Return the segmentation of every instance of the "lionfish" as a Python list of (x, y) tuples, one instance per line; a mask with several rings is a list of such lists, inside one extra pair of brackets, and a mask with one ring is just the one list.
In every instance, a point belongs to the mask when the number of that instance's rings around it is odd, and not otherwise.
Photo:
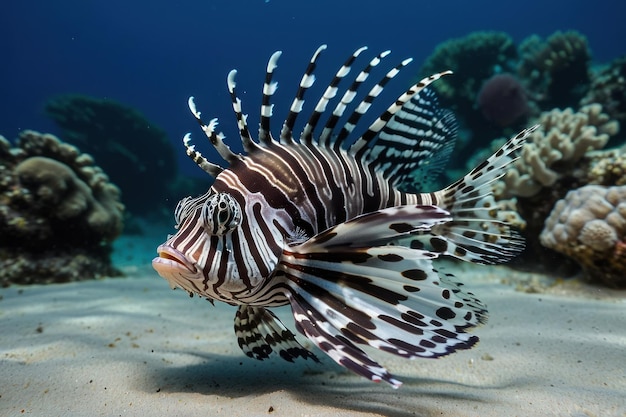
[[(225, 168), (208, 160), (190, 143), (190, 133), (182, 139), (187, 153), (215, 182), (203, 196), (182, 198), (175, 210), (176, 233), (159, 246), (152, 267), (175, 288), (238, 306), (234, 326), (239, 346), (247, 356), (263, 361), (273, 353), (290, 362), (297, 358), (318, 360), (268, 308), (290, 305), (296, 329), (337, 363), (373, 381), (385, 381), (398, 388), (402, 383), (357, 346), (365, 345), (406, 358), (424, 357), (435, 358), (472, 347), (479, 339), (465, 331), (486, 321), (487, 311), (483, 303), (452, 280), (452, 275), (438, 272), (432, 261), (444, 255), (481, 265), (507, 261), (523, 249), (523, 241), (506, 220), (505, 212), (499, 209), (491, 193), (492, 183), (503, 175), (531, 130), (524, 130), (464, 177), (438, 192), (419, 193), (417, 187), (441, 173), (457, 133), (453, 114), (440, 108), (434, 91), (425, 87), (451, 71), (432, 75), (411, 86), (356, 138), (352, 133), (386, 84), (412, 60), (408, 58), (389, 70), (356, 105), (352, 103), (371, 72), (391, 51), (382, 52), (367, 63), (344, 91), (338, 87), (366, 46), (355, 51), (338, 70), (311, 113), (298, 139), (294, 138), (294, 125), (303, 108), (305, 92), (314, 84), (317, 60), (326, 46), (320, 46), (309, 61), (277, 140), (270, 131), (273, 109), (270, 99), (278, 87), (272, 79), (281, 51), (275, 52), (268, 61), (263, 89), (258, 138), (254, 141), (236, 91), (235, 69), (226, 77), (244, 154), (234, 152), (224, 143), (224, 134), (216, 132), (217, 118), (205, 124), (191, 96), (187, 104), (216, 151), (229, 165)], [(332, 112), (327, 111), (330, 102), (343, 91)], [(324, 115), (326, 122), (319, 133), (314, 133)]]

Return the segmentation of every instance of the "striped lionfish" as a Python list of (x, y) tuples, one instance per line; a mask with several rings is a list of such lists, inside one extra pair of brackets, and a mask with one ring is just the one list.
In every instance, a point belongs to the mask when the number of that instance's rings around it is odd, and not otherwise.
[[(203, 196), (181, 199), (175, 211), (177, 233), (160, 246), (152, 266), (173, 286), (205, 298), (238, 306), (234, 326), (239, 345), (246, 355), (263, 361), (273, 352), (289, 362), (299, 357), (318, 361), (317, 357), (297, 342), (293, 333), (267, 308), (290, 305), (297, 330), (339, 364), (373, 381), (386, 381), (396, 388), (402, 384), (357, 345), (367, 345), (405, 358), (438, 357), (473, 346), (479, 338), (465, 332), (486, 320), (487, 310), (481, 301), (434, 267), (433, 260), (443, 255), (479, 264), (505, 262), (523, 249), (523, 239), (512, 229), (491, 194), (491, 183), (500, 178), (531, 130), (524, 130), (471, 172), (441, 191), (420, 194), (417, 185), (442, 171), (456, 134), (456, 123), (451, 113), (440, 108), (434, 92), (426, 87), (450, 71), (429, 76), (408, 89), (356, 138), (351, 134), (389, 80), (412, 60), (406, 59), (383, 76), (356, 105), (352, 105), (360, 87), (389, 51), (383, 52), (369, 61), (345, 90), (330, 114), (326, 109), (340, 91), (338, 85), (350, 72), (353, 62), (366, 48), (357, 49), (341, 66), (312, 111), (298, 140), (293, 135), (295, 123), (303, 108), (305, 94), (315, 81), (314, 70), (325, 44), (312, 55), (277, 140), (270, 131), (273, 109), (271, 98), (278, 86), (271, 80), (281, 52), (275, 52), (268, 61), (263, 89), (258, 140), (253, 139), (236, 92), (235, 69), (228, 74), (227, 82), (245, 155), (233, 152), (223, 141), (224, 135), (216, 131), (217, 119), (204, 123), (192, 97), (187, 104), (227, 168), (209, 161), (190, 143), (190, 133), (183, 140), (186, 152), (215, 182)], [(323, 115), (327, 119), (319, 134), (314, 133)], [(346, 122), (337, 126), (344, 113)]]

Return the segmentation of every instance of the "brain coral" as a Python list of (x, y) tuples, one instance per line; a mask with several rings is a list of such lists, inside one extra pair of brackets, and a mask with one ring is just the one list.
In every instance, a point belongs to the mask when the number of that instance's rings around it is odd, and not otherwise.
[(616, 287), (626, 286), (626, 186), (605, 187), (596, 185), (588, 185), (569, 192), (564, 199), (558, 201), (546, 220), (544, 228), (540, 236), (540, 241), (544, 246), (558, 251), (570, 257), (580, 264), (589, 279)]
[(524, 145), (520, 158), (507, 173), (504, 179), (506, 194), (515, 196), (528, 197), (535, 195), (544, 187), (551, 187), (556, 181), (575, 167), (577, 162), (589, 151), (603, 148), (607, 142), (610, 136), (617, 134), (619, 130), (619, 123), (610, 119), (607, 115), (602, 112), (602, 107), (598, 104), (593, 104), (581, 108), (577, 113), (570, 108), (562, 110), (555, 109), (549, 112), (543, 112), (538, 121), (539, 128), (531, 135), (529, 142)]
[(15, 148), (0, 135), (0, 284), (5, 285), (10, 283), (57, 282), (91, 278), (96, 276), (117, 274), (109, 261), (110, 243), (122, 232), (124, 207), (120, 202), (120, 191), (86, 153), (82, 155), (76, 147), (63, 143), (54, 136), (25, 130), (20, 135)]

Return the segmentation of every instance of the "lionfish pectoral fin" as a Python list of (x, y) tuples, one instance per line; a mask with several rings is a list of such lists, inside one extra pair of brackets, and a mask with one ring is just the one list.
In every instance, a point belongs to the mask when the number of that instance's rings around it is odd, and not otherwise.
[(479, 339), (464, 331), (486, 321), (486, 307), (470, 293), (466, 293), (446, 276), (440, 276), (431, 263), (439, 254), (423, 250), (413, 249), (395, 244), (398, 237), (420, 232), (448, 220), (447, 212), (434, 206), (402, 206), (392, 209), (386, 209), (355, 218), (317, 235), (305, 242), (285, 249), (277, 267), (284, 282), (298, 329), (339, 364), (374, 381), (386, 381), (396, 387), (401, 383), (358, 348), (355, 344), (366, 344), (383, 351), (407, 358), (422, 357), (437, 357), (471, 347)]
[(425, 233), (437, 225), (444, 224), (452, 220), (450, 214), (445, 210), (433, 205), (404, 205), (384, 209), (364, 214), (330, 228), (314, 236), (299, 246), (309, 252), (319, 251), (324, 252), (332, 252), (336, 248), (347, 247), (352, 248), (381, 246), (411, 235)]
[(306, 359), (310, 358), (319, 363), (316, 356), (297, 342), (293, 333), (285, 327), (281, 321), (271, 312), (264, 308), (245, 305), (240, 305), (237, 311), (234, 326), (239, 346), (246, 355), (257, 360), (263, 360), (268, 358), (272, 352), (276, 352), (280, 357), (287, 361), (292, 362), (299, 357)]
[(383, 367), (373, 360), (362, 350), (357, 347), (342, 334), (342, 330), (335, 327), (327, 321), (324, 314), (306, 300), (311, 298), (310, 293), (303, 296), (295, 292), (290, 298), (297, 329), (337, 363), (355, 373), (375, 382), (386, 381), (396, 388), (402, 385), (402, 382), (396, 379)]

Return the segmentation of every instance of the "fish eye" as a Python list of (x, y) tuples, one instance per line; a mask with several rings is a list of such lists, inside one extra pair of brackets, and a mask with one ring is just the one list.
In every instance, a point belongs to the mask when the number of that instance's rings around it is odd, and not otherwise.
[(227, 222), (230, 214), (229, 212), (225, 210), (226, 206), (224, 206), (220, 205), (220, 209), (218, 213), (218, 220), (220, 224), (223, 224)]
[(224, 193), (218, 193), (209, 196), (203, 205), (201, 214), (201, 218), (207, 231), (213, 235), (223, 235), (233, 231), (241, 222), (242, 218), (240, 205), (230, 194)]

